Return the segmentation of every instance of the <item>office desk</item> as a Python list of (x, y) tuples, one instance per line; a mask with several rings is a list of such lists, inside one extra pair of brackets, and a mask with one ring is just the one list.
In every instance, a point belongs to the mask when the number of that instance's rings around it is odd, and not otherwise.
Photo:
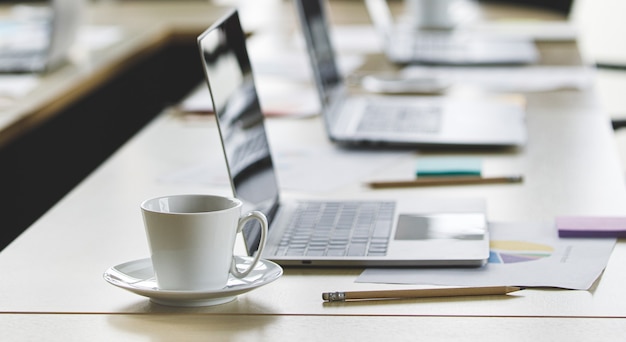
[[(626, 281), (626, 245), (621, 241), (617, 244), (605, 272), (590, 291), (572, 291), (549, 289), (530, 289), (505, 297), (430, 299), (324, 305), (320, 297), (321, 292), (339, 290), (388, 289), (393, 285), (353, 283), (361, 269), (285, 269), (285, 275), (275, 282), (239, 297), (231, 303), (207, 308), (172, 308), (153, 304), (146, 299), (109, 285), (102, 278), (102, 272), (110, 266), (149, 256), (138, 205), (144, 198), (171, 193), (204, 193), (231, 194), (227, 184), (164, 181), (165, 176), (221, 155), (217, 130), (212, 117), (196, 120), (185, 119), (175, 112), (166, 110), (127, 143), (0, 254), (0, 330), (11, 339), (40, 338), (66, 340), (144, 339), (149, 340), (222, 338), (231, 340), (260, 339), (274, 340), (365, 339), (404, 339), (422, 337), (426, 340), (448, 340), (461, 337), (467, 340), (607, 340), (623, 337), (626, 330), (626, 298), (622, 286)], [(389, 198), (428, 201), (433, 198), (483, 197), (487, 200), (489, 220), (496, 221), (548, 222), (560, 214), (605, 215), (625, 215), (626, 193), (608, 119), (599, 108), (592, 91), (561, 91), (527, 95), (529, 144), (523, 148), (500, 151), (448, 151), (446, 155), (471, 154), (483, 158), (485, 173), (524, 173), (525, 181), (521, 184), (390, 190), (370, 190), (357, 181), (324, 193), (285, 193), (290, 196), (349, 198)], [(306, 119), (269, 119), (267, 123), (272, 146), (291, 144), (330, 145), (317, 117)], [(409, 154), (376, 176), (390, 176), (405, 167), (412, 168), (416, 155)], [(226, 173), (224, 161), (211, 164), (217, 173)], [(443, 153), (421, 151), (425, 154)]]
[[(286, 339), (298, 333), (311, 337), (380, 336), (381, 331), (372, 331), (374, 323), (392, 329), (398, 338), (419, 332), (425, 336), (440, 336), (442, 330), (449, 336), (479, 337), (487, 332), (490, 338), (518, 331), (520, 337), (540, 336), (537, 340), (550, 340), (558, 329), (560, 335), (576, 339), (598, 333), (598, 329), (607, 329), (607, 339), (626, 330), (626, 309), (620, 304), (626, 299), (621, 285), (626, 281), (622, 266), (626, 261), (626, 251), (622, 242), (617, 245), (605, 273), (591, 291), (574, 291), (539, 289), (527, 290), (508, 297), (436, 299), (323, 305), (319, 296), (322, 291), (390, 288), (394, 285), (353, 284), (360, 269), (286, 269), (284, 277), (271, 284), (241, 296), (234, 302), (209, 308), (170, 308), (152, 304), (148, 300), (109, 285), (102, 278), (102, 272), (111, 265), (148, 256), (138, 204), (145, 198), (167, 193), (205, 192), (227, 194), (229, 187), (200, 184), (182, 184), (161, 181), (163, 176), (198, 163), (219, 150), (216, 127), (211, 120), (190, 123), (167, 111), (144, 130), (0, 254), (0, 272), (5, 275), (0, 283), (0, 310), (3, 324), (17, 336), (43, 331), (47, 334), (78, 323), (80, 329), (66, 329), (66, 334), (90, 338), (95, 330), (98, 338), (136, 337), (157, 338), (168, 335), (202, 337), (204, 333), (229, 335), (231, 327), (237, 332), (232, 339), (244, 339), (250, 335)], [(397, 198), (466, 197), (483, 196), (487, 198), (490, 218), (496, 220), (549, 220), (554, 213), (573, 208), (587, 214), (620, 214), (624, 198), (620, 187), (614, 185), (621, 181), (621, 173), (615, 171), (615, 155), (603, 152), (591, 163), (585, 162), (598, 149), (611, 150), (607, 124), (600, 114), (579, 114), (567, 120), (585, 123), (577, 129), (545, 114), (540, 112), (532, 131), (559, 131), (558, 139), (552, 148), (529, 147), (522, 152), (482, 154), (487, 169), (514, 167), (523, 169), (529, 180), (519, 187), (504, 185), (377, 192), (354, 184), (324, 196), (392, 197)], [(273, 145), (290, 142), (297, 131), (299, 142), (327, 143), (318, 120), (273, 120), (268, 122)], [(547, 186), (553, 174), (547, 167), (533, 162), (548, 157), (565, 162), (559, 182), (570, 184), (570, 192), (552, 191)], [(589, 147), (581, 150), (582, 158), (572, 158), (562, 151), (576, 139), (575, 131), (584, 127), (592, 139)], [(236, 328), (241, 316), (252, 319), (248, 331)], [(588, 172), (601, 175), (591, 184), (583, 184)], [(39, 329), (23, 331), (22, 326), (38, 323)], [(577, 191), (586, 191), (587, 197), (575, 196)], [(214, 165), (225, 172), (224, 165)], [(341, 328), (336, 333), (329, 326)], [(569, 173), (568, 168), (581, 170)]]
[[(171, 193), (207, 193), (230, 194), (230, 188), (209, 183), (166, 181), (166, 176), (207, 161), (221, 160), (210, 156), (221, 153), (217, 129), (212, 117), (199, 121), (188, 122), (172, 112), (165, 112), (132, 140), (1, 253), (0, 271), (13, 276), (0, 283), (0, 310), (12, 312), (93, 312), (136, 313), (161, 311), (162, 307), (153, 305), (143, 298), (110, 286), (101, 279), (101, 273), (110, 266), (149, 256), (138, 205), (145, 198)], [(305, 194), (284, 193), (289, 196), (348, 198), (389, 198), (418, 201), (429, 201), (434, 198), (484, 197), (487, 201), (489, 220), (497, 221), (546, 222), (559, 214), (618, 215), (623, 213), (626, 198), (622, 185), (622, 176), (611, 139), (609, 123), (602, 115), (591, 113), (562, 114), (529, 111), (530, 144), (521, 151), (475, 154), (483, 158), (485, 172), (510, 173), (521, 170), (525, 177), (525, 183), (458, 187), (388, 190), (369, 190), (358, 181), (329, 192)], [(626, 316), (626, 307), (612, 304), (626, 298), (621, 287), (626, 278), (620, 267), (626, 260), (626, 246), (618, 243), (603, 278), (592, 291), (527, 290), (506, 299), (449, 301), (427, 300), (411, 305), (403, 302), (347, 305), (321, 305), (320, 292), (341, 289), (388, 288), (384, 285), (352, 283), (361, 270), (323, 270), (287, 269), (281, 280), (243, 296), (236, 302), (216, 307), (192, 310), (200, 312), (275, 314), (361, 314), (528, 316)], [(271, 146), (284, 146), (295, 141), (301, 144), (327, 144), (319, 117), (305, 120), (273, 119), (267, 121)], [(398, 160), (395, 166), (380, 173), (381, 177), (405, 166), (410, 169), (415, 160), (415, 155), (408, 154)], [(39, 291), (42, 277), (55, 296)], [(210, 166), (226, 173), (223, 161)], [(578, 143), (583, 132), (589, 139)]]
[(437, 342), (447, 342), (453, 340), (494, 342), (505, 341), (621, 341), (626, 331), (624, 319), (588, 319), (495, 317), (430, 317), (384, 316), (331, 316), (213, 315), (184, 315), (174, 314), (152, 315), (105, 315), (63, 314), (51, 315), (31, 314), (27, 315), (1, 315), (0, 326), (3, 330), (3, 338), (10, 341), (29, 340), (41, 340), (41, 330), (46, 332), (45, 339), (49, 341), (174, 341), (296, 341), (378, 341), (388, 339), (395, 341), (408, 341), (419, 340)]

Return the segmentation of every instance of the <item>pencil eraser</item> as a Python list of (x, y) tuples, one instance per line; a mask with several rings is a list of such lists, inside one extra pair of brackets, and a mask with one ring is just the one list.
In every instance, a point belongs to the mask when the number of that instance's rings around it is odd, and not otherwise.
[(480, 158), (472, 157), (419, 157), (417, 163), (416, 176), (464, 176), (481, 176), (482, 161)]
[(558, 230), (559, 237), (573, 237), (610, 238), (616, 237), (617, 238), (626, 237), (626, 217), (594, 217), (572, 216), (556, 217), (556, 226)]

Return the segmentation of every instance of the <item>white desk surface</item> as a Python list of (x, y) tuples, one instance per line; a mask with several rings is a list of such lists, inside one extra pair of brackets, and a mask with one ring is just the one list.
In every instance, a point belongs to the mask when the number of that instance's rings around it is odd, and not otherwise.
[(45, 341), (108, 341), (278, 341), (413, 341), (446, 342), (459, 340), (492, 342), (509, 341), (622, 341), (626, 331), (626, 319), (591, 319), (496, 317), (420, 317), (398, 316), (385, 317), (375, 316), (328, 316), (216, 315), (184, 315), (172, 314), (150, 315), (94, 315), (72, 314), (42, 315), (38, 314), (24, 315), (0, 315), (0, 327), (5, 341), (42, 341), (41, 331), (46, 331)]
[[(365, 315), (514, 316), (594, 317), (601, 316), (626, 317), (626, 306), (614, 304), (626, 301), (622, 285), (626, 280), (622, 267), (626, 261), (626, 245), (619, 243), (602, 278), (591, 291), (527, 290), (507, 297), (447, 299), (335, 305), (323, 305), (319, 297), (323, 291), (387, 288), (391, 285), (354, 284), (360, 270), (287, 269), (284, 276), (276, 282), (239, 297), (235, 302), (215, 307), (194, 309), (171, 309), (152, 304), (146, 299), (107, 284), (101, 277), (105, 269), (116, 264), (149, 256), (138, 206), (144, 198), (171, 193), (209, 193), (230, 194), (228, 186), (217, 187), (204, 184), (161, 182), (160, 177), (188, 165), (194, 165), (220, 150), (216, 126), (212, 117), (199, 121), (187, 121), (165, 112), (0, 254), (0, 274), (11, 275), (0, 282), (0, 312), (59, 312), (112, 313), (179, 312), (318, 315), (335, 314)], [(323, 196), (330, 197), (387, 197), (426, 200), (433, 197), (486, 197), (490, 221), (550, 221), (556, 213), (621, 215), (626, 207), (626, 196), (607, 118), (578, 102), (585, 97), (573, 92), (552, 95), (565, 100), (562, 107), (572, 108), (572, 112), (562, 110), (534, 110), (532, 96), (529, 109), (530, 144), (520, 151), (493, 153), (476, 153), (484, 158), (484, 170), (522, 171), (526, 178), (522, 185), (467, 186), (444, 188), (388, 190), (370, 190), (357, 183)], [(267, 122), (272, 145), (287, 144), (293, 141), (327, 144), (319, 118), (311, 119), (272, 119)], [(415, 160), (415, 155), (407, 155), (406, 161), (410, 166)], [(223, 162), (213, 166), (226, 172)], [(549, 95), (541, 95), (541, 101), (548, 101)]]
[[(505, 297), (432, 299), (324, 305), (320, 298), (321, 292), (332, 290), (389, 289), (391, 285), (355, 284), (360, 269), (286, 269), (285, 275), (274, 283), (238, 297), (234, 302), (210, 308), (171, 308), (152, 304), (146, 299), (107, 284), (102, 278), (103, 271), (112, 265), (149, 256), (138, 205), (143, 199), (163, 194), (199, 192), (230, 195), (229, 187), (163, 182), (160, 177), (185, 167), (199, 164), (212, 154), (222, 154), (213, 117), (198, 121), (187, 121), (166, 112), (133, 139), (0, 254), (0, 331), (11, 340), (42, 337), (99, 340), (124, 339), (166, 340), (176, 337), (200, 339), (208, 336), (234, 340), (257, 339), (379, 339), (386, 336), (402, 338), (424, 337), (427, 341), (461, 336), (469, 340), (588, 340), (599, 337), (601, 341), (623, 338), (626, 327), (626, 293), (622, 290), (626, 280), (626, 243), (618, 242), (605, 272), (590, 291), (530, 289)], [(599, 105), (593, 92), (562, 91), (528, 96), (529, 144), (521, 149), (496, 152), (476, 151), (471, 153), (484, 159), (484, 171), (496, 174), (523, 173), (525, 178), (522, 184), (390, 190), (370, 190), (355, 182), (333, 192), (312, 196), (373, 198), (382, 197), (427, 199), (449, 197), (484, 197), (487, 201), (489, 219), (495, 221), (548, 221), (561, 214), (601, 215), (623, 215), (626, 210), (626, 190), (608, 118)], [(328, 144), (319, 118), (306, 119), (271, 119), (267, 122), (272, 145), (299, 143)], [(386, 171), (390, 175), (415, 162), (415, 155), (410, 155)], [(224, 163), (213, 165), (219, 172), (225, 172)]]

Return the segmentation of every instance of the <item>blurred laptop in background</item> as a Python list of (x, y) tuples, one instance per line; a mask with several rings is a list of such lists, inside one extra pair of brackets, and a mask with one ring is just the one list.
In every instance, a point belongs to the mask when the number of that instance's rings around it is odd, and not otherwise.
[[(390, 61), (400, 64), (420, 63), (435, 64), (463, 65), (516, 64), (527, 64), (536, 62), (538, 58), (538, 52), (532, 39), (521, 37), (498, 37), (473, 31), (458, 29), (419, 29), (413, 26), (399, 24), (395, 22), (386, 0), (365, 0), (366, 7), (373, 24), (380, 37), (385, 54)], [(413, 12), (424, 11), (423, 7), (417, 7)], [(416, 17), (420, 13), (413, 13)]]
[(84, 0), (51, 0), (42, 6), (30, 5), (15, 5), (10, 17), (0, 20), (0, 73), (38, 73), (48, 71), (57, 67), (65, 61), (76, 38), (79, 27)]
[(322, 115), (329, 138), (335, 142), (347, 145), (357, 145), (370, 147), (395, 145), (416, 146), (472, 146), (493, 147), (520, 146), (525, 144), (527, 139), (524, 106), (518, 103), (492, 99), (488, 100), (458, 99), (439, 96), (388, 96), (364, 94), (351, 94), (342, 76), (338, 70), (334, 49), (329, 33), (328, 21), (323, 0), (293, 0), (298, 13), (322, 107)]

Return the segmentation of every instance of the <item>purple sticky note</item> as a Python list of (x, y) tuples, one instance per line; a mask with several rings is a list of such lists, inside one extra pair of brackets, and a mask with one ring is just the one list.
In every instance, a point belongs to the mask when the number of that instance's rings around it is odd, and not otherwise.
[(618, 237), (616, 238), (626, 237), (626, 217), (589, 217), (565, 216), (556, 218), (556, 226), (559, 233), (559, 237), (596, 237), (601, 238)]

